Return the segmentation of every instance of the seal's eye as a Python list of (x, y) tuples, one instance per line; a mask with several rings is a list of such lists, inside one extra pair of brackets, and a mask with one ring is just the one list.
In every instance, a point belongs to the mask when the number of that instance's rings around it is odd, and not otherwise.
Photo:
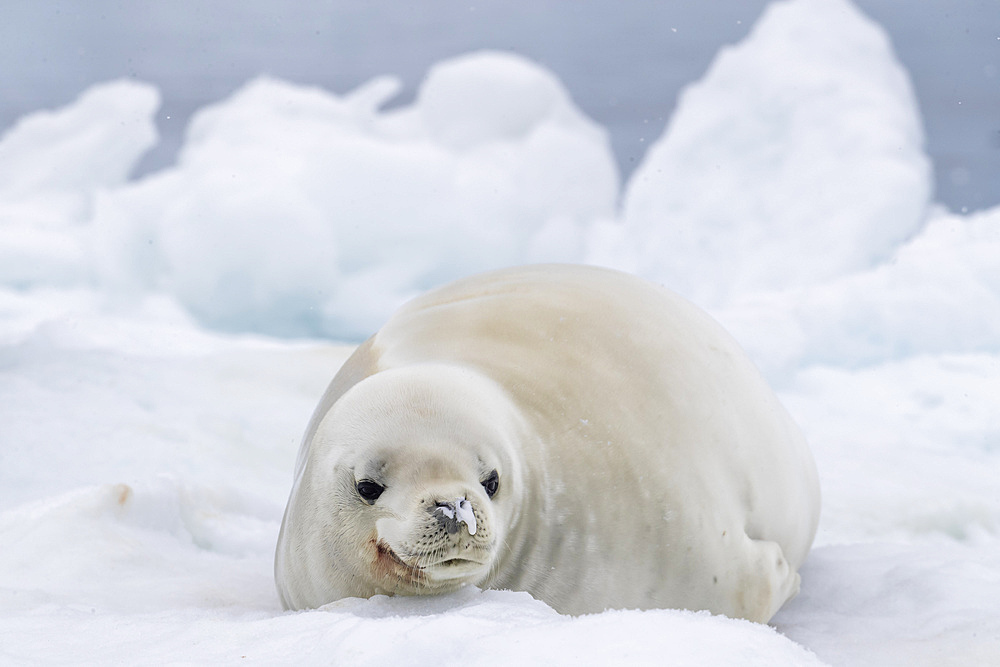
[(364, 500), (371, 504), (383, 493), (384, 487), (375, 482), (368, 480), (363, 480), (357, 483), (356, 487), (359, 494)]
[(481, 483), (490, 499), (494, 496), (498, 489), (499, 480), (497, 471), (493, 470)]

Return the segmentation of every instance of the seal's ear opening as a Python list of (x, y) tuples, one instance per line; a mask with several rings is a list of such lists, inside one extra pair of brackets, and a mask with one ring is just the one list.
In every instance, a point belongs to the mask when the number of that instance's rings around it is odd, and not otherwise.
[(498, 472), (494, 469), (481, 483), (488, 497), (491, 498), (495, 495), (498, 489), (499, 481)]
[(369, 504), (373, 504), (384, 491), (385, 489), (383, 486), (370, 480), (361, 480), (356, 484), (356, 488), (360, 496)]

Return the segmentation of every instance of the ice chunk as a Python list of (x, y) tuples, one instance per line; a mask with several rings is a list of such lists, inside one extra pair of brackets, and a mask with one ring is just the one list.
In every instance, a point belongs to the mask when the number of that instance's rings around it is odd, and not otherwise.
[(148, 84), (124, 80), (92, 86), (70, 105), (54, 111), (39, 111), (23, 118), (0, 138), (0, 200), (19, 199), (26, 195), (37, 195), (39, 191), (90, 194), (96, 188), (114, 186), (124, 183), (134, 165), (157, 138), (153, 117), (160, 103), (159, 92)]
[(152, 86), (130, 81), (118, 81), (94, 86), (66, 107), (52, 111), (40, 111), (26, 116), (0, 137), (0, 283), (20, 288), (32, 285), (77, 285), (90, 279), (91, 260), (86, 226), (100, 189), (122, 185), (137, 161), (155, 141), (157, 136), (153, 116), (159, 104), (159, 94)]
[(263, 77), (194, 116), (177, 166), (100, 197), (96, 218), (99, 270), (112, 290), (162, 288), (186, 305), (201, 322), (220, 329), (291, 335), (326, 335), (359, 339), (371, 334), (398, 305), (418, 292), (469, 273), (530, 261), (579, 260), (579, 251), (566, 247), (593, 219), (614, 217), (618, 191), (617, 170), (606, 132), (578, 111), (554, 75), (520, 56), (492, 52), (468, 55), (434, 66), (412, 106), (383, 111), (379, 106), (397, 90), (392, 79), (379, 79), (346, 97)]
[(703, 304), (724, 303), (740, 293), (813, 284), (876, 264), (921, 227), (931, 192), (931, 168), (923, 149), (923, 132), (914, 93), (884, 31), (845, 0), (801, 0), (771, 4), (744, 43), (720, 52), (704, 79), (686, 90), (662, 138), (654, 144), (630, 181), (624, 200), (624, 233), (635, 250), (637, 272), (679, 290)]

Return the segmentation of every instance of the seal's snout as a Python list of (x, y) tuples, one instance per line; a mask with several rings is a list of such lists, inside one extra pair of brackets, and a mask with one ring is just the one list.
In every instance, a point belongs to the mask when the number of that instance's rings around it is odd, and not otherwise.
[(470, 535), (475, 535), (477, 528), (476, 519), (472, 505), (466, 497), (460, 497), (450, 501), (436, 501), (434, 505), (430, 510), (435, 516), (440, 524), (451, 534), (458, 532), (460, 524), (465, 524)]

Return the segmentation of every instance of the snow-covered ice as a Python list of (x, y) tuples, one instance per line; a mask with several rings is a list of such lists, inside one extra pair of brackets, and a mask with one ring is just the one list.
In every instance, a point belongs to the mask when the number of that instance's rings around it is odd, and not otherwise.
[(570, 236), (589, 219), (614, 216), (619, 179), (606, 132), (576, 110), (562, 86), (550, 73), (510, 54), (478, 53), (457, 58), (432, 68), (413, 105), (384, 112), (379, 109), (398, 90), (395, 80), (382, 77), (343, 97), (263, 77), (251, 82), (230, 98), (194, 115), (177, 166), (99, 196), (92, 221), (100, 281), (114, 291), (161, 289), (175, 296), (205, 325), (223, 329), (299, 335), (367, 336), (401, 302), (425, 289), (461, 275), (535, 259), (577, 259)]
[(686, 89), (663, 137), (655, 143), (629, 183), (624, 198), (623, 219), (627, 241), (642, 240), (635, 270), (671, 285), (702, 303), (724, 302), (736, 292), (814, 284), (871, 266), (916, 232), (925, 216), (931, 185), (931, 165), (923, 153), (922, 127), (909, 79), (893, 57), (886, 34), (844, 2), (813, 2), (794, 5), (771, 4), (744, 43), (721, 51), (702, 81)]
[[(605, 132), (581, 113), (553, 74), (518, 56), (496, 52), (465, 55), (432, 68), (413, 103), (384, 110), (398, 86), (387, 76), (344, 95), (260, 77), (193, 119), (177, 165), (132, 181), (128, 173), (154, 141), (158, 92), (142, 82), (119, 81), (93, 87), (66, 108), (29, 115), (0, 139), (0, 663), (258, 663), (552, 664), (935, 665), (1000, 664), (1000, 208), (960, 217), (934, 206), (917, 105), (885, 34), (845, 0), (786, 0), (772, 4), (744, 42), (720, 54), (701, 82), (687, 90), (675, 115), (629, 183), (620, 184)], [(360, 338), (372, 332), (396, 305), (421, 290), (474, 271), (532, 261), (580, 261), (617, 266), (672, 286), (710, 310), (749, 349), (805, 432), (817, 459), (825, 501), (816, 545), (803, 570), (802, 592), (766, 626), (678, 610), (613, 611), (577, 618), (561, 616), (524, 593), (467, 589), (442, 598), (343, 600), (317, 612), (282, 612), (273, 586), (272, 557), (299, 439), (326, 384)]]

